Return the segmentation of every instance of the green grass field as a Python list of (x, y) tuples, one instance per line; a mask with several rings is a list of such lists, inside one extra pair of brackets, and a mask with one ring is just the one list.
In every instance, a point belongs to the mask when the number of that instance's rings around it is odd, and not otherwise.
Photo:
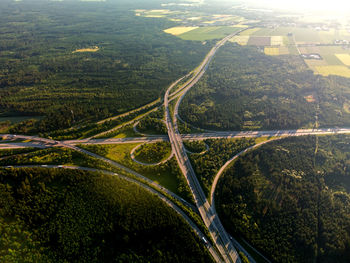
[(113, 134), (111, 136), (114, 138), (118, 138), (135, 137), (141, 137), (141, 135), (135, 132), (132, 125), (128, 125), (118, 130)]
[(143, 144), (142, 146), (135, 150), (135, 159), (143, 163), (150, 163), (148, 164), (158, 163), (163, 161), (167, 159), (170, 155), (172, 150), (169, 142), (156, 142), (158, 143)]
[(154, 181), (165, 187), (171, 191), (185, 198), (185, 196), (180, 193), (179, 188), (180, 183), (178, 178), (174, 175), (171, 167), (165, 165), (151, 166), (147, 166), (141, 165), (135, 162), (131, 158), (130, 153), (132, 149), (136, 147), (140, 143), (132, 143), (130, 144), (106, 145), (98, 145), (100, 146), (92, 145), (84, 145), (83, 148), (96, 153), (104, 156), (125, 166), (128, 167), (153, 181)]
[(211, 27), (202, 27), (195, 29), (183, 34), (179, 35), (180, 38), (186, 40), (202, 41), (215, 39), (219, 39), (223, 38), (228, 35), (238, 31), (242, 29), (242, 28), (227, 26), (215, 26)]
[[(339, 38), (344, 39), (345, 33), (340, 34), (339, 32), (334, 30), (324, 31), (318, 31), (313, 28), (289, 27), (279, 27), (275, 28), (261, 28), (258, 30), (252, 31), (251, 36), (287, 36), (291, 32), (295, 37), (296, 42), (301, 43), (309, 42), (310, 43), (316, 43), (329, 44), (333, 43), (335, 39)], [(350, 38), (350, 33), (348, 37)]]
[(329, 65), (343, 65), (343, 63), (334, 55), (337, 54), (342, 54), (349, 53), (349, 50), (344, 50), (342, 47), (338, 46), (321, 46), (323, 47), (319, 47), (320, 53), (320, 54)]

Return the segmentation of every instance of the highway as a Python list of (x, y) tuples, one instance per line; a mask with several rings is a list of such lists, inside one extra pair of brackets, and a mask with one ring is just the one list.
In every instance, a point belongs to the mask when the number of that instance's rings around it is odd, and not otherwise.
[[(350, 134), (350, 128), (321, 128), (317, 129), (307, 129), (285, 130), (257, 131), (215, 131), (203, 133), (185, 134), (180, 135), (183, 140), (194, 140), (217, 139), (253, 138), (264, 137), (291, 137), (295, 136), (318, 135), (327, 135), (346, 134)], [(81, 144), (109, 144), (132, 143), (150, 143), (162, 141), (168, 141), (170, 137), (163, 135), (148, 135), (144, 137), (113, 138), (109, 139), (99, 139), (89, 140), (85, 139), (79, 140), (74, 140), (62, 141), (66, 144), (70, 144), (74, 145)]]
[[(62, 169), (66, 169), (83, 170), (92, 172), (96, 172), (113, 176), (116, 176), (123, 179), (127, 181), (138, 185), (147, 191), (157, 196), (169, 206), (177, 212), (188, 224), (201, 240), (206, 237), (201, 231), (195, 223), (184, 213), (180, 207), (179, 207), (168, 198), (161, 193), (157, 191), (145, 184), (139, 181), (132, 178), (108, 171), (91, 168), (75, 166), (55, 165), (18, 165), (11, 168), (41, 168)], [(209, 242), (205, 245), (216, 262), (221, 262), (220, 258), (213, 246)], [(0, 167), (1, 168), (8, 168), (6, 167)]]
[[(250, 147), (235, 155), (219, 170), (214, 179), (210, 194), (210, 203), (207, 199), (190, 162), (185, 148), (183, 144), (183, 140), (196, 140), (230, 138), (247, 138), (270, 137), (277, 139), (285, 137), (312, 135), (325, 135), (350, 134), (350, 128), (346, 127), (307, 129), (276, 130), (264, 131), (210, 131), (206, 130), (202, 133), (192, 134), (180, 134), (177, 123), (180, 118), (178, 112), (179, 106), (187, 92), (198, 82), (205, 73), (210, 62), (219, 48), (224, 45), (226, 41), (239, 32), (228, 36), (221, 40), (212, 48), (199, 67), (193, 73), (192, 77), (179, 88), (171, 93), (172, 89), (183, 79), (190, 76), (189, 74), (179, 79), (168, 88), (164, 96), (165, 120), (168, 136), (159, 135), (130, 138), (121, 138), (95, 139), (95, 137), (107, 134), (123, 127), (137, 121), (148, 114), (158, 109), (158, 106), (141, 115), (108, 131), (99, 134), (86, 139), (58, 141), (34, 136), (6, 134), (0, 134), (6, 140), (0, 141), (0, 149), (10, 149), (32, 147), (42, 148), (57, 147), (65, 147), (88, 155), (101, 160), (115, 167), (117, 167), (129, 173), (160, 191), (167, 194), (194, 210), (199, 212), (211, 236), (215, 243), (215, 246), (220, 255), (216, 254), (215, 249), (209, 246), (208, 249), (216, 261), (233, 262), (241, 262), (235, 247), (243, 251), (245, 251), (238, 242), (228, 235), (223, 226), (216, 212), (215, 205), (214, 195), (217, 183), (224, 170), (236, 159), (244, 153), (271, 141), (269, 140)], [(106, 158), (88, 151), (77, 146), (81, 144), (111, 144), (134, 143), (151, 143), (160, 141), (170, 141), (173, 153), (178, 161), (179, 166), (187, 181), (193, 195), (197, 207), (195, 207), (167, 189), (152, 181), (138, 173), (118, 163)], [(82, 169), (93, 171), (100, 171), (96, 169), (79, 167), (45, 165), (44, 167), (53, 168)], [(169, 102), (175, 98), (178, 98), (172, 116), (169, 109)], [(136, 111), (136, 110), (99, 122), (101, 123), (113, 119), (124, 116)], [(157, 100), (138, 109), (138, 110), (153, 106), (159, 101)], [(159, 197), (180, 213), (181, 209), (174, 207), (161, 197)], [(158, 193), (158, 196), (163, 195), (152, 188), (144, 184), (147, 189), (148, 188)], [(126, 177), (130, 180), (134, 181), (139, 184), (143, 184), (136, 180)], [(245, 252), (252, 263), (255, 261)], [(118, 175), (111, 172), (106, 172), (111, 174)], [(16, 141), (19, 139), (27, 141)]]
[(116, 162), (104, 157), (78, 147), (74, 145), (65, 143), (61, 141), (57, 141), (49, 139), (39, 137), (23, 135), (1, 134), (0, 133), (0, 137), (21, 139), (26, 140), (30, 140), (42, 142), (46, 147), (63, 147), (71, 149), (93, 157), (120, 169), (121, 169), (134, 176), (140, 180), (163, 192), (176, 199), (194, 211), (197, 211), (197, 208), (174, 193), (170, 191), (166, 188), (138, 173)]
[[(111, 129), (94, 135), (86, 139), (91, 139), (103, 136), (105, 136), (111, 133), (133, 123), (138, 120), (139, 120), (153, 112), (157, 110), (158, 110), (159, 107), (156, 107), (148, 111), (147, 112), (140, 115), (129, 121), (123, 123)], [(124, 115), (128, 115), (126, 112)]]
[[(216, 213), (211, 208), (202, 189), (190, 162), (177, 126), (178, 107), (188, 90), (198, 82), (205, 72), (211, 60), (219, 48), (229, 39), (236, 34), (233, 34), (226, 37), (220, 41), (213, 47), (199, 67), (192, 78), (181, 87), (180, 97), (177, 102), (172, 116), (170, 115), (169, 104), (169, 93), (173, 86), (172, 84), (166, 92), (164, 96), (165, 117), (169, 140), (170, 141), (180, 168), (188, 183), (201, 216), (212, 237), (216, 244), (216, 246), (222, 257), (225, 262), (241, 262), (237, 252), (230, 240), (228, 234), (224, 229)], [(174, 123), (173, 123), (172, 118), (173, 116)]]
[[(111, 138), (101, 139), (92, 139), (70, 140), (59, 141), (33, 136), (6, 134), (0, 134), (0, 137), (15, 138), (19, 138), (25, 140), (35, 141), (33, 142), (11, 142), (11, 140), (1, 141), (0, 139), (0, 149), (11, 148), (37, 147), (39, 148), (63, 146), (63, 145), (96, 144), (112, 144), (135, 143), (151, 143), (163, 141), (169, 141), (169, 137), (165, 135), (148, 135), (144, 137)], [(257, 131), (215, 131), (203, 133), (185, 134), (181, 135), (182, 140), (197, 140), (214, 139), (247, 138), (270, 137), (287, 137), (313, 135), (327, 135), (350, 134), (350, 128), (341, 128), (329, 128), (307, 129), (285, 130)], [(38, 144), (37, 142), (41, 142), (43, 144)]]

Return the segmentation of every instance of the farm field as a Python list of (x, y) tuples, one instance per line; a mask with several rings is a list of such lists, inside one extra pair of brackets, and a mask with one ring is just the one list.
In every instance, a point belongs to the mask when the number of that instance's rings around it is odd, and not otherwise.
[(251, 36), (249, 39), (247, 44), (249, 45), (256, 46), (270, 46), (271, 44), (271, 38), (269, 37), (255, 37)]
[(335, 55), (344, 65), (349, 66), (350, 66), (350, 55), (348, 54), (335, 54)]
[(171, 34), (177, 36), (193, 30), (199, 28), (197, 27), (174, 27), (164, 30), (165, 33)]
[(265, 47), (264, 49), (264, 53), (267, 55), (271, 55), (275, 56), (280, 55), (279, 48), (277, 47)]
[(136, 9), (138, 10), (134, 10), (136, 16), (140, 16), (152, 18), (162, 18), (167, 16), (171, 14), (177, 13), (178, 12), (167, 10), (169, 9), (156, 9), (152, 10)]
[(289, 27), (277, 27), (275, 28), (257, 28), (249, 35), (256, 36), (286, 36), (290, 33), (294, 34), (295, 40), (298, 44), (308, 43), (312, 43), (331, 44), (335, 40), (342, 36), (334, 30), (324, 31), (318, 31), (313, 28)]
[(324, 76), (335, 75), (350, 78), (350, 70), (348, 67), (344, 66), (328, 65), (330, 66), (316, 66), (315, 68), (316, 72)]
[(215, 39), (219, 39), (225, 37), (225, 36), (241, 30), (241, 28), (239, 28), (231, 26), (215, 26), (211, 27), (200, 27), (198, 28), (182, 34), (178, 35), (181, 39), (185, 40), (202, 41)]
[(282, 36), (271, 36), (271, 45), (274, 46), (274, 45), (283, 46), (285, 42), (284, 39), (284, 37)]
[(210, 17), (205, 17), (209, 20), (207, 21), (202, 22), (208, 24), (213, 24), (223, 22), (230, 22), (239, 23), (245, 21), (245, 19), (244, 18), (239, 16), (225, 15), (214, 15)]
[(344, 46), (334, 44), (334, 40), (345, 40), (350, 38), (350, 33), (345, 30), (341, 30), (329, 29), (328, 31), (324, 30), (318, 30), (314, 28), (288, 27), (278, 27), (274, 28), (253, 28), (245, 31), (230, 40), (241, 45), (247, 45), (264, 47), (264, 54), (274, 56), (290, 54), (295, 55), (299, 54), (298, 49), (302, 55), (303, 54), (319, 54), (322, 59), (304, 59), (305, 63), (316, 73), (324, 76), (335, 75), (346, 77), (350, 77), (350, 50)]
[(237, 43), (237, 44), (245, 46), (245, 44), (246, 46), (249, 40), (249, 36), (243, 35), (245, 36), (239, 35), (237, 36), (235, 36), (228, 41), (232, 42)]
[(299, 49), (302, 54), (306, 54), (315, 53), (320, 55), (322, 59), (320, 60), (304, 59), (305, 63), (316, 73), (323, 75), (323, 76), (336, 75), (344, 77), (350, 77), (350, 69), (347, 67), (350, 66), (350, 50), (345, 49), (340, 46), (313, 46), (311, 47), (300, 47)]

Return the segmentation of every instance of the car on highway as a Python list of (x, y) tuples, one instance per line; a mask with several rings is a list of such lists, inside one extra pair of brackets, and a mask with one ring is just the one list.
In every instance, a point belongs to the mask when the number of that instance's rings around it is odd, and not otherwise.
[(209, 245), (209, 244), (205, 237), (202, 237), (202, 241), (206, 247), (207, 246)]

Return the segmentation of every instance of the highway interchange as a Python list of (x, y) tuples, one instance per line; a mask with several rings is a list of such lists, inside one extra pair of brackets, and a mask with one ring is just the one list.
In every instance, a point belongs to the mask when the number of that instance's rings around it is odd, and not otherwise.
[[(65, 147), (88, 155), (108, 163), (113, 166), (123, 170), (137, 178), (138, 180), (111, 172), (98, 170), (92, 168), (55, 165), (42, 165), (39, 167), (54, 168), (79, 169), (105, 173), (120, 177), (131, 182), (136, 183), (145, 189), (155, 194), (181, 215), (189, 224), (198, 236), (203, 240), (205, 236), (186, 214), (167, 197), (163, 193), (175, 200), (195, 211), (198, 211), (214, 242), (213, 246), (208, 242), (206, 242), (207, 247), (216, 262), (241, 262), (235, 247), (244, 252), (251, 263), (256, 261), (245, 251), (243, 247), (226, 232), (216, 212), (214, 198), (214, 194), (217, 183), (222, 173), (229, 165), (234, 160), (244, 153), (272, 140), (287, 137), (295, 136), (349, 134), (350, 128), (330, 128), (262, 131), (226, 131), (224, 132), (216, 131), (194, 134), (180, 134), (177, 124), (179, 105), (186, 94), (200, 79), (206, 71), (211, 60), (219, 48), (229, 39), (238, 32), (228, 36), (221, 40), (213, 47), (199, 67), (193, 72), (192, 77), (171, 94), (172, 89), (183, 79), (190, 76), (189, 74), (181, 78), (172, 84), (167, 90), (164, 96), (165, 119), (168, 135), (160, 136), (149, 136), (130, 138), (120, 138), (94, 139), (98, 135), (85, 139), (60, 141), (34, 136), (6, 134), (0, 134), (3, 139), (0, 143), (0, 149), (8, 149), (32, 147), (40, 148), (59, 147)], [(180, 168), (188, 183), (195, 201), (196, 207), (170, 191), (140, 174), (116, 162), (81, 148), (78, 146), (85, 144), (111, 144), (134, 143), (152, 143), (160, 141), (169, 141)], [(182, 140), (198, 140), (228, 138), (243, 138), (245, 137), (255, 138), (260, 137), (271, 137), (270, 139), (261, 143), (248, 148), (234, 156), (219, 170), (215, 177), (210, 194), (210, 201), (208, 201), (202, 189), (188, 157), (187, 153)], [(146, 115), (142, 114), (143, 115), (137, 118), (101, 134), (105, 134), (123, 127), (140, 119)], [(177, 98), (178, 99), (172, 113), (169, 107), (169, 102)], [(156, 107), (148, 112), (159, 109)], [(154, 101), (150, 106), (157, 104)], [(15, 166), (18, 167), (29, 167), (27, 166)]]

